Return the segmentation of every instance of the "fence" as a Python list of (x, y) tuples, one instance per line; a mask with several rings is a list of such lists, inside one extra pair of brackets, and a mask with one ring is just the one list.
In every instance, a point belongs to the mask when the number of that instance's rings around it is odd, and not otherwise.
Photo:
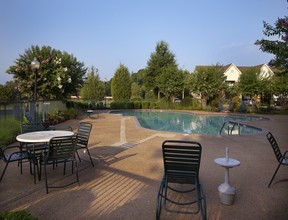
[(66, 110), (66, 103), (62, 101), (56, 100), (40, 100), (42, 101), (33, 102), (26, 101), (10, 102), (0, 102), (0, 121), (8, 117), (12, 117), (16, 119), (21, 123), (23, 122), (24, 116), (26, 112), (29, 112), (33, 117), (35, 114), (35, 120), (38, 122), (42, 120), (44, 121), (47, 116), (48, 113), (52, 113), (57, 110), (58, 111), (62, 111)]

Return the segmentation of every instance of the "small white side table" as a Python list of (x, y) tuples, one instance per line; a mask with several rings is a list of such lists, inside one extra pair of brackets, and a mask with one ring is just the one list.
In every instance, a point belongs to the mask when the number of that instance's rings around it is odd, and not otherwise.
[(236, 192), (235, 188), (230, 185), (229, 182), (229, 169), (240, 165), (240, 161), (230, 158), (217, 158), (213, 161), (219, 165), (220, 165), (225, 168), (225, 182), (220, 185), (219, 186), (218, 188), (220, 200), (223, 204), (230, 205), (234, 204), (234, 200)]

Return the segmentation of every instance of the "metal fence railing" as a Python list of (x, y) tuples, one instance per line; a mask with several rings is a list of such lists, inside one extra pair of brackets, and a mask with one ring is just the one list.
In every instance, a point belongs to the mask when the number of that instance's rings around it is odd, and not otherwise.
[(24, 117), (25, 113), (28, 112), (36, 118), (36, 121), (40, 121), (42, 120), (44, 121), (47, 116), (48, 113), (52, 113), (55, 111), (62, 111), (66, 110), (66, 106), (65, 102), (57, 100), (40, 100), (42, 101), (37, 101), (36, 104), (32, 101), (26, 101), (4, 102), (0, 102), (0, 120), (2, 120), (8, 117), (12, 117), (22, 122)]

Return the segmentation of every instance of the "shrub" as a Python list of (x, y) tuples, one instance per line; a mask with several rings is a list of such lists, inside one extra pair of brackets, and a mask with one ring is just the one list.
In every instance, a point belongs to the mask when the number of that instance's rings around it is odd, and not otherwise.
[(247, 109), (248, 111), (247, 106), (243, 101), (237, 111), (241, 113), (247, 113)]
[(104, 105), (102, 101), (98, 101), (96, 104), (97, 109), (103, 109), (104, 107)]
[(141, 109), (141, 102), (139, 101), (134, 101), (134, 108), (137, 109)]
[(125, 108), (126, 109), (134, 109), (134, 103), (132, 101), (128, 101), (127, 103), (126, 101)]
[(75, 106), (74, 101), (67, 101), (66, 103), (66, 107), (69, 108), (74, 108)]
[(202, 109), (201, 102), (200, 104), (199, 100), (195, 99), (192, 99), (192, 109), (195, 110), (201, 110)]
[(20, 125), (18, 121), (14, 118), (12, 117), (8, 117), (3, 119), (1, 119), (0, 122), (0, 146), (3, 146), (8, 145), (16, 141), (16, 137), (20, 132)]
[(186, 108), (191, 108), (192, 102), (192, 98), (190, 97), (185, 97), (181, 102), (181, 106), (182, 106)]
[(18, 211), (10, 212), (11, 211), (0, 212), (0, 220), (39, 220), (39, 218), (35, 217), (32, 216), (29, 212), (25, 210), (20, 210), (22, 211)]
[(142, 104), (142, 109), (149, 109), (149, 105), (150, 107), (149, 102), (150, 101), (143, 101)]
[(111, 102), (110, 105), (110, 109), (125, 109), (126, 107), (126, 102), (120, 101), (113, 101), (115, 102)]
[(159, 106), (160, 109), (173, 109), (173, 103), (171, 103), (171, 101), (164, 97), (160, 99)]
[(158, 104), (157, 102), (153, 102), (153, 101), (149, 103), (150, 108), (153, 109), (157, 109), (158, 107), (157, 103)]
[(240, 98), (238, 96), (234, 96), (236, 97), (233, 97), (229, 107), (229, 111), (234, 112), (238, 109), (240, 108)]
[(65, 120), (73, 119), (77, 117), (78, 113), (78, 111), (74, 108), (66, 108), (68, 109), (64, 111), (64, 116)]

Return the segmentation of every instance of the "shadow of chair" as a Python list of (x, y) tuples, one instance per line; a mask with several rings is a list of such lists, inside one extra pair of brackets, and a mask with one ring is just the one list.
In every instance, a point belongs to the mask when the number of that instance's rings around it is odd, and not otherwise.
[(271, 132), (270, 132), (266, 134), (266, 136), (272, 148), (278, 162), (278, 165), (269, 183), (268, 188), (269, 188), (273, 181), (281, 165), (283, 165), (288, 166), (288, 151), (285, 151), (284, 154), (282, 154), (277, 142), (275, 138), (272, 134)]
[(160, 219), (162, 204), (163, 204), (166, 211), (174, 213), (189, 214), (198, 214), (201, 209), (202, 219), (206, 219), (206, 201), (199, 178), (199, 172), (201, 157), (202, 146), (198, 142), (175, 140), (167, 140), (162, 143), (162, 148), (164, 167), (164, 174), (158, 193), (157, 200), (156, 219)]
[[(40, 159), (40, 170), (39, 174), (41, 179), (42, 167), (43, 165), (44, 167), (46, 192), (48, 195), (48, 189), (51, 188), (63, 188), (78, 182), (79, 185), (79, 181), (78, 170), (77, 162), (75, 157), (76, 143), (76, 137), (74, 136), (64, 136), (60, 137), (56, 137), (52, 138), (49, 142), (47, 151), (43, 153)], [(76, 180), (68, 183), (68, 184), (53, 186), (48, 184), (47, 165), (53, 165), (53, 169), (55, 168), (55, 164), (64, 164), (64, 170), (63, 175), (67, 174), (66, 173), (66, 163), (69, 163), (67, 162), (71, 162), (72, 166), (72, 175), (74, 172), (74, 165), (76, 168)]]
[[(1, 182), (3, 178), (9, 163), (14, 162), (18, 162), (18, 167), (20, 164), (20, 171), (22, 175), (22, 166), (23, 160), (27, 160), (27, 162), (30, 158), (28, 151), (24, 150), (22, 150), (20, 146), (8, 146), (10, 147), (1, 148), (0, 146), (0, 159), (2, 159), (5, 163), (6, 164), (0, 178), (0, 182)], [(30, 167), (30, 172), (31, 170), (31, 165)]]
[(92, 124), (88, 122), (81, 122), (78, 127), (77, 134), (76, 133), (77, 138), (77, 142), (76, 151), (79, 161), (81, 162), (81, 160), (80, 156), (78, 152), (80, 150), (84, 150), (85, 153), (87, 151), (88, 154), (92, 165), (94, 168), (94, 164), (90, 153), (88, 148), (88, 144), (90, 135), (92, 128)]

